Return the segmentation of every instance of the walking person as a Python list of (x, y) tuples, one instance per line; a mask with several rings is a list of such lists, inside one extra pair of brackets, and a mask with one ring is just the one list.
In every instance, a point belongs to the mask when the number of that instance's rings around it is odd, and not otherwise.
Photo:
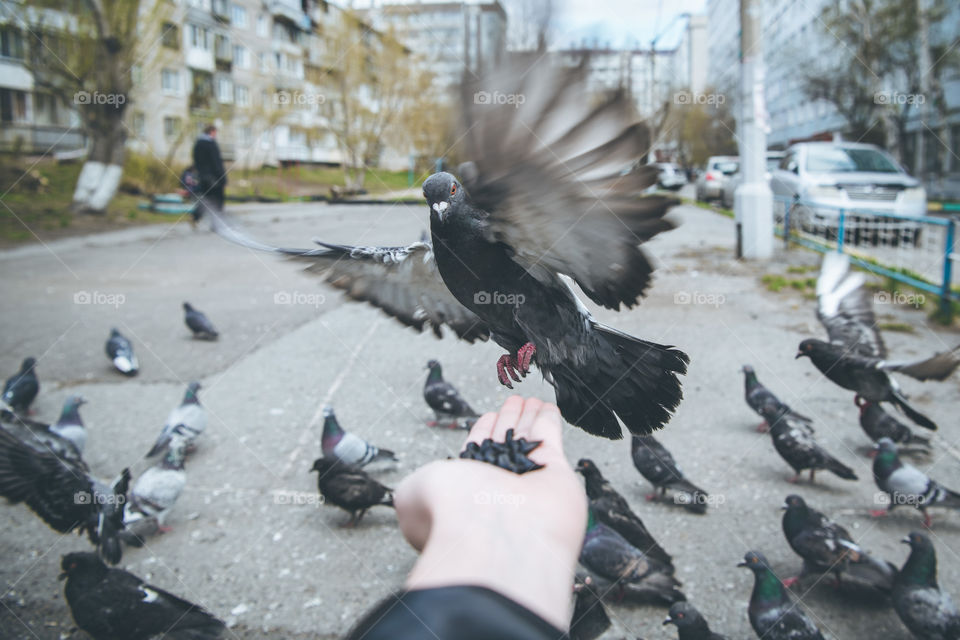
[(196, 140), (192, 153), (194, 165), (199, 178), (199, 186), (200, 206), (195, 209), (194, 218), (195, 223), (201, 217), (205, 208), (211, 208), (216, 214), (223, 211), (227, 179), (219, 147), (216, 141), (217, 129), (215, 125), (208, 125), (204, 129), (202, 134)]

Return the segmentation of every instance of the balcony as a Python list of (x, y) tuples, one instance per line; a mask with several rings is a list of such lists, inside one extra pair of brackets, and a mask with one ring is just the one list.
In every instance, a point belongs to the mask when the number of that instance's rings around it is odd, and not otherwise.
[(306, 31), (310, 30), (311, 26), (311, 22), (309, 16), (303, 12), (300, 0), (266, 0), (267, 8), (275, 20), (284, 21), (299, 29)]

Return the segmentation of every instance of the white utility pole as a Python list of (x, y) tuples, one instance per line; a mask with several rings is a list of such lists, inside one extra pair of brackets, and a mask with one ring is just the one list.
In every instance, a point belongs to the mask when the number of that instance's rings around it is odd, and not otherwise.
[(743, 180), (734, 192), (734, 206), (742, 257), (750, 259), (769, 259), (773, 253), (773, 196), (764, 174), (766, 170), (766, 135), (767, 121), (764, 92), (764, 80), (765, 70), (762, 37), (762, 0), (740, 0), (741, 44), (740, 66), (741, 74), (741, 112), (739, 137), (740, 165)]

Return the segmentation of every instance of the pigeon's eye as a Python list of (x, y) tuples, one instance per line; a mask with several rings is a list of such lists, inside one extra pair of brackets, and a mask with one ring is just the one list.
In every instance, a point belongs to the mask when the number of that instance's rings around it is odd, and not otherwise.
[(451, 197), (453, 195), (455, 195), (457, 188), (456, 182), (451, 185), (450, 193)]
[(677, 613), (676, 616), (678, 620), (682, 620), (684, 617), (685, 616), (681, 613)]

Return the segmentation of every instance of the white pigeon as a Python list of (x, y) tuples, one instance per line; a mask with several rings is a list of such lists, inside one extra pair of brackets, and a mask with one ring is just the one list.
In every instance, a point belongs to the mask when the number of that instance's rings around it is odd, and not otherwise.
[(186, 483), (186, 474), (184, 468), (184, 443), (178, 439), (173, 439), (164, 458), (154, 466), (146, 470), (134, 483), (130, 491), (130, 497), (125, 506), (124, 521), (127, 530), (123, 536), (124, 540), (139, 547), (143, 537), (156, 532), (166, 532), (171, 529), (164, 526), (165, 520), (179, 497)]

